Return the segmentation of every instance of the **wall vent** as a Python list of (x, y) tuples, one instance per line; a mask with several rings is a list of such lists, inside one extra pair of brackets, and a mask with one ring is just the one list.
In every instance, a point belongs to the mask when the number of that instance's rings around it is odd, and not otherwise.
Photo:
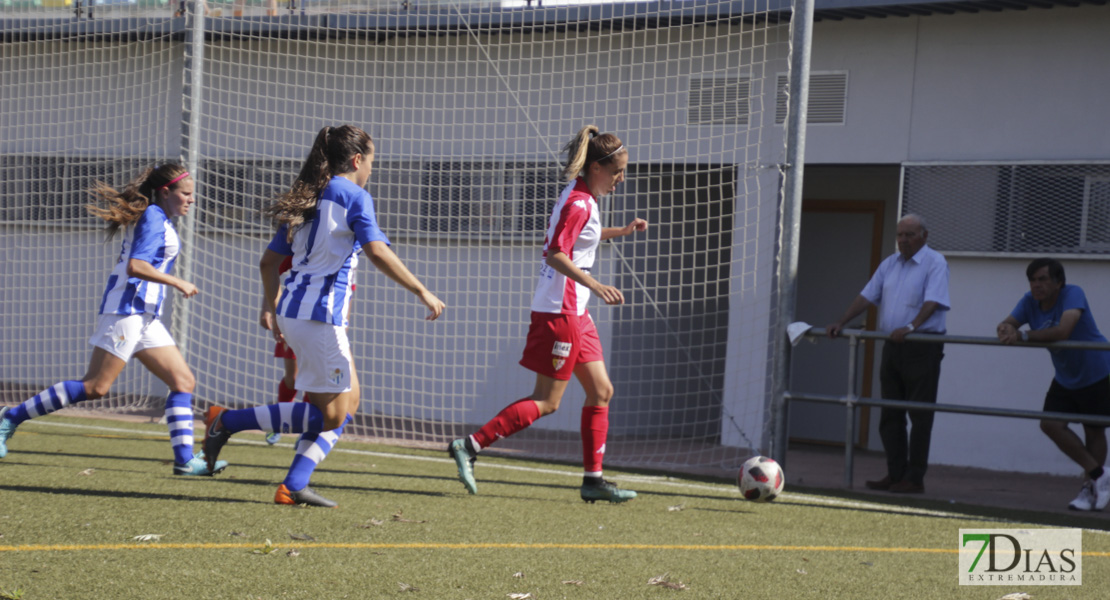
[[(808, 105), (807, 124), (845, 124), (848, 72), (811, 72)], [(775, 123), (780, 125), (785, 122), (787, 107), (787, 74), (779, 74), (777, 79)]]

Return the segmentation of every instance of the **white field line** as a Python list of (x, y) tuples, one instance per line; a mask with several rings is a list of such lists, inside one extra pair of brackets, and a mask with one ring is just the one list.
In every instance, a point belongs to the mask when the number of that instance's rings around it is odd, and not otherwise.
[[(849, 500), (806, 494), (783, 493), (779, 497), (797, 503), (894, 512), (911, 516), (928, 516), (1008, 523), (1015, 521), (966, 514)], [(722, 484), (718, 485), (677, 480), (667, 476), (658, 476), (622, 474), (619, 479), (624, 482), (697, 491), (733, 494), (739, 499), (740, 495), (734, 486)], [(454, 459), (353, 449), (344, 447), (335, 447), (332, 452), (399, 460), (420, 461), (454, 465)], [(532, 467), (500, 463), (495, 461), (482, 461), (482, 469), (498, 469), (573, 478), (581, 478), (581, 471), (550, 468)], [(155, 435), (168, 438), (168, 430), (146, 431), (103, 426), (62, 423), (50, 421), (34, 421), (33, 425), (86, 430), (113, 433)], [(247, 445), (267, 445), (266, 441), (231, 439), (232, 443)], [(1110, 531), (1093, 529), (1083, 529), (1092, 533), (1110, 535)], [(293, 444), (276, 444), (285, 447), (292, 448)]]

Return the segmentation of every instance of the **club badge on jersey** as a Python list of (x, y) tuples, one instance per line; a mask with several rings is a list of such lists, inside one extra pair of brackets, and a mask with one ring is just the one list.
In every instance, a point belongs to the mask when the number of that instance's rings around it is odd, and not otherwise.
[(558, 372), (564, 366), (566, 359), (570, 354), (572, 346), (571, 342), (560, 342), (556, 341), (552, 350), (553, 357), (552, 362), (554, 369)]

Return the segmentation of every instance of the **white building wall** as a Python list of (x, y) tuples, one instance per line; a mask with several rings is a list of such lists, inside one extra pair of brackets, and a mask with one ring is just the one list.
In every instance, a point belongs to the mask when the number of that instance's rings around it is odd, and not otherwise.
[(1110, 157), (1110, 132), (1100, 125), (1110, 91), (1110, 72), (1102, 59), (1110, 53), (1110, 6), (1087, 6), (1005, 12), (818, 22), (814, 29), (812, 70), (848, 70), (849, 84), (846, 124), (812, 126), (807, 133), (807, 163), (894, 163), (939, 160), (1079, 160)]
[[(898, 164), (911, 161), (1011, 161), (1110, 160), (1110, 131), (1104, 125), (1105, 99), (1110, 96), (1110, 71), (1102, 63), (1110, 51), (1110, 6), (1074, 8), (819, 22), (814, 31), (813, 70), (848, 70), (850, 84), (845, 125), (810, 126), (807, 136), (807, 164)], [(1078, 470), (1040, 431), (1036, 420), (939, 414), (934, 425), (931, 463), (1070, 475)], [(942, 368), (939, 402), (1039, 410), (1054, 371), (1044, 349), (1006, 349), (948, 344)], [(993, 337), (994, 329), (1028, 288), (1024, 273), (1028, 259), (949, 257), (952, 310), (947, 321), (950, 334)], [(1105, 333), (1110, 325), (1110, 257), (1064, 260), (1069, 282), (1082, 286)], [(881, 448), (876, 434), (870, 447)]]

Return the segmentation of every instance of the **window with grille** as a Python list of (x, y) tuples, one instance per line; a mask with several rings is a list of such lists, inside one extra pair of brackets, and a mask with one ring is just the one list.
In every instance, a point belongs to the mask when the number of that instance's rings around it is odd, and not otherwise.
[(749, 125), (751, 82), (750, 77), (723, 77), (691, 78), (689, 91), (687, 119), (687, 125)]
[(0, 219), (7, 222), (66, 224), (87, 227), (102, 224), (99, 220), (87, 214), (87, 205), (96, 201), (89, 191), (98, 180), (119, 190), (149, 164), (146, 159), (109, 159), (80, 157), (0, 155)]
[(903, 167), (902, 214), (916, 213), (925, 217), (929, 226), (929, 244), (938, 251), (977, 254), (1049, 254), (1110, 255), (1110, 164), (908, 164)]
[(287, 160), (252, 160), (236, 161), (208, 160), (201, 169), (198, 193), (199, 210), (196, 215), (201, 228), (205, 230), (233, 231), (237, 232), (270, 231), (272, 225), (263, 217), (262, 209), (271, 204), (276, 197), (290, 188), (301, 166), (301, 161)]
[(548, 217), (561, 189), (558, 169), (533, 163), (489, 161), (463, 162), (426, 162), (421, 170), (419, 231), (430, 233), (445, 234), (449, 237), (534, 237), (543, 235)]

